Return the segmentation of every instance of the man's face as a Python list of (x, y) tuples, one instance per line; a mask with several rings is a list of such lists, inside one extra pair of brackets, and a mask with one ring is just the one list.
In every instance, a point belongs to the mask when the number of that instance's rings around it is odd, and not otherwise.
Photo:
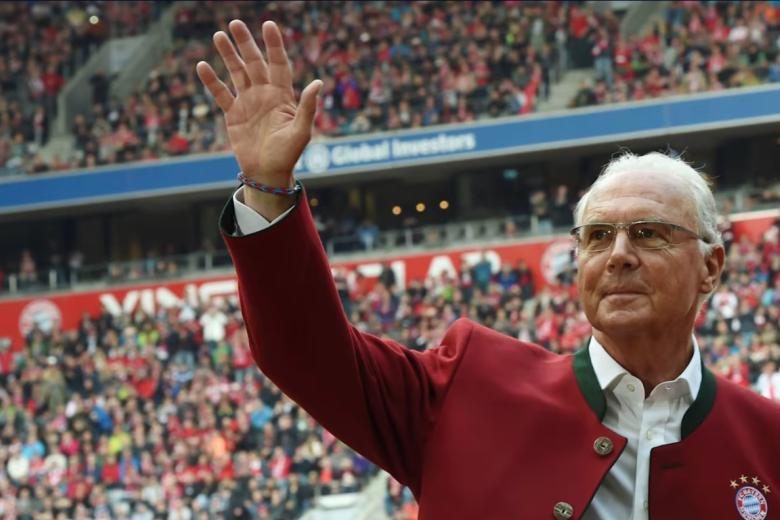
[[(608, 335), (630, 336), (639, 331), (649, 334), (674, 331), (690, 332), (697, 308), (697, 298), (708, 291), (710, 273), (696, 239), (683, 234), (676, 236), (678, 243), (666, 249), (654, 250), (642, 250), (632, 244), (625, 230), (619, 230), (609, 250), (595, 252), (579, 251), (577, 283), (585, 312), (593, 327)], [(582, 224), (599, 222), (606, 223), (627, 223), (639, 220), (658, 220), (679, 225), (697, 232), (697, 222), (694, 204), (686, 190), (668, 175), (638, 172), (616, 174), (593, 192), (585, 212)]]

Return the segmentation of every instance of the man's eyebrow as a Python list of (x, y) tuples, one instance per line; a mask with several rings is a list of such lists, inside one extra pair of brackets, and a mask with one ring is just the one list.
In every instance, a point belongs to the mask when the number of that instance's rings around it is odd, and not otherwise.
[[(656, 214), (651, 214), (649, 215), (643, 215), (639, 217), (632, 218), (631, 220), (621, 222), (624, 223), (642, 221), (654, 221), (667, 222), (669, 220)], [(608, 219), (602, 218), (598, 213), (584, 220), (583, 224), (602, 223), (617, 223), (619, 222), (613, 219)]]

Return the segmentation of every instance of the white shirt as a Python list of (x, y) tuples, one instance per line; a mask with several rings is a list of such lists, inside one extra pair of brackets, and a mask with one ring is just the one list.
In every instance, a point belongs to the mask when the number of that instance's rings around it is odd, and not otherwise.
[(225, 327), (228, 322), (228, 320), (224, 313), (220, 311), (212, 311), (210, 310), (201, 316), (200, 323), (203, 328), (203, 337), (204, 341), (221, 342), (225, 337)]
[(771, 374), (763, 373), (759, 375), (755, 387), (758, 393), (767, 398), (780, 402), (780, 371), (777, 371)]
[(244, 204), (243, 193), (243, 187), (237, 189), (233, 196), (237, 231), (239, 235), (246, 235), (260, 231), (276, 223), (286, 216), (295, 206), (293, 206), (270, 222), (251, 208)]
[(702, 378), (700, 353), (695, 338), (693, 338), (693, 356), (684, 371), (674, 380), (657, 385), (646, 400), (642, 382), (627, 371), (612, 358), (595, 338), (591, 338), (589, 353), (595, 373), (606, 398), (606, 411), (603, 421), (603, 425), (627, 439), (626, 447), (603, 481), (590, 505), (583, 516), (583, 520), (610, 519), (644, 520), (648, 518), (649, 468), (651, 448), (681, 441), (681, 420), (698, 393)]
[[(603, 422), (606, 427), (627, 439), (627, 445), (604, 479), (593, 500), (583, 516), (583, 520), (611, 519), (644, 520), (648, 517), (649, 466), (651, 448), (680, 441), (682, 418), (698, 394), (702, 378), (700, 353), (694, 336), (693, 341), (693, 356), (687, 367), (674, 381), (664, 382), (655, 387), (646, 400), (642, 382), (619, 365), (593, 337), (590, 342), (589, 353), (594, 370), (606, 400), (606, 411)], [(262, 230), (282, 219), (292, 208), (270, 222), (243, 203), (242, 189), (234, 193), (235, 216), (239, 234), (248, 234)]]

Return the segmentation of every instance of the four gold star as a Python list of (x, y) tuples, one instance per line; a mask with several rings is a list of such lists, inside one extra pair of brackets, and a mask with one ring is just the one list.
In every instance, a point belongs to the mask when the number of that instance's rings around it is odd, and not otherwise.
[(737, 479), (728, 481), (731, 488), (735, 489), (739, 487), (740, 483), (745, 484), (750, 482), (757, 487), (761, 488), (765, 494), (770, 494), (771, 490), (769, 486), (765, 484), (761, 485), (762, 481), (758, 476), (749, 477), (743, 474)]

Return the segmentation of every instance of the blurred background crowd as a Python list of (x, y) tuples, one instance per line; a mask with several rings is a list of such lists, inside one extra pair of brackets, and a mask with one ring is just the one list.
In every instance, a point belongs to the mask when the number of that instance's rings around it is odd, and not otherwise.
[(207, 305), (172, 308), (155, 315), (84, 315), (77, 330), (32, 330), (25, 346), (0, 345), (0, 518), (129, 518), (135, 519), (243, 518), (297, 519), (316, 496), (357, 491), (376, 468), (333, 438), (257, 370), (250, 354), (246, 330), (235, 300), (220, 300)]
[(697, 93), (780, 81), (780, 30), (777, 7), (773, 2), (672, 2), (666, 11), (666, 20), (649, 34), (625, 39), (599, 24), (584, 11), (571, 21), (576, 28), (573, 35), (588, 35), (597, 75), (596, 82), (582, 86), (571, 106), (583, 106), (617, 102), (635, 101), (677, 94)]
[(340, 136), (533, 113), (550, 94), (551, 85), (569, 68), (591, 67), (594, 71), (569, 104), (575, 107), (708, 91), (780, 81), (778, 11), (772, 2), (671, 2), (664, 19), (647, 35), (620, 36), (618, 15), (610, 10), (596, 12), (587, 4), (552, 2), (201, 2), (178, 10), (173, 27), (174, 46), (129, 97), (121, 100), (110, 95), (114, 75), (100, 70), (90, 77), (92, 109), (76, 115), (69, 127), (73, 143), (69, 151), (46, 160), (37, 151), (46, 144), (57, 109), (56, 98), (63, 86), (96, 47), (105, 40), (140, 33), (161, 13), (164, 3), (139, 1), (92, 3), (68, 2), (5, 3), (0, 8), (0, 164), (6, 173), (38, 173), (224, 150), (228, 147), (220, 113), (200, 87), (194, 71), (198, 60), (208, 60), (226, 78), (210, 40), (215, 30), (225, 30), (230, 19), (275, 20), (283, 27), (296, 86), (301, 87), (317, 77), (326, 80), (314, 128), (318, 135)]

